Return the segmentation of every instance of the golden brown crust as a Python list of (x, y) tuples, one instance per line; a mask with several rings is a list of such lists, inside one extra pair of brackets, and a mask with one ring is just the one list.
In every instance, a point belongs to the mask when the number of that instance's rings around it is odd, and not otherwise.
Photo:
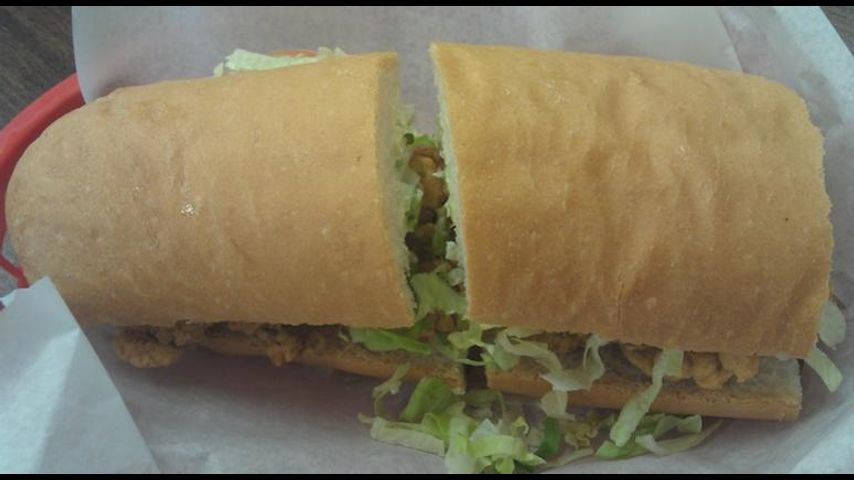
[(517, 48), (438, 44), (431, 48), (448, 123), (446, 154), (456, 164), (463, 249), (466, 255), (468, 314), (481, 323), (596, 334), (630, 343), (742, 355), (786, 353), (803, 358), (814, 344), (820, 307), (827, 298), (832, 238), (822, 168), (822, 137), (810, 121), (804, 102), (788, 88), (759, 77), (646, 59), (548, 52)]
[[(733, 384), (717, 390), (709, 390), (683, 383), (665, 385), (652, 405), (651, 411), (679, 414), (696, 414), (720, 417), (771, 420), (796, 420), (801, 408), (801, 393), (797, 365), (778, 365), (782, 372), (774, 372), (775, 376), (771, 381), (757, 381), (746, 385)], [(649, 383), (607, 373), (588, 390), (568, 393), (569, 404), (577, 406), (621, 409), (630, 398), (647, 387)], [(519, 367), (509, 371), (487, 370), (488, 387), (503, 391), (538, 397), (548, 392), (552, 387), (541, 378), (537, 369)]]
[(176, 320), (254, 322), (281, 324), (341, 324), (370, 327), (391, 327), (412, 325), (411, 298), (399, 260), (404, 241), (395, 238), (386, 209), (387, 186), (378, 163), (389, 162), (386, 140), (395, 120), (387, 118), (396, 101), (396, 55), (389, 53), (339, 57), (298, 67), (121, 89), (59, 119), (28, 149), (14, 172), (6, 200), (13, 245), (31, 281), (49, 274), (82, 323), (106, 322), (121, 325), (172, 325)]

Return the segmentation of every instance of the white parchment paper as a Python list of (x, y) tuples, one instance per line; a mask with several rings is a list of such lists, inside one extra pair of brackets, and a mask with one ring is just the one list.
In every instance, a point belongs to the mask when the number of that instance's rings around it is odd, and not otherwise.
[[(405, 99), (417, 105), (422, 127), (430, 131), (435, 104), (426, 49), (430, 39), (525, 45), (533, 47), (641, 55), (758, 73), (787, 83), (806, 97), (814, 120), (826, 136), (828, 189), (835, 204), (832, 217), (835, 228), (834, 289), (847, 306), (854, 300), (854, 166), (853, 91), (854, 61), (818, 8), (781, 9), (761, 8), (548, 8), (510, 7), (462, 9), (329, 7), (325, 8), (198, 9), (192, 8), (163, 9), (92, 8), (74, 10), (75, 45), (78, 73), (89, 100), (119, 85), (144, 83), (160, 79), (205, 75), (222, 56), (237, 47), (259, 50), (337, 45), (351, 52), (392, 49), (401, 53)], [(305, 367), (273, 368), (263, 359), (244, 359), (194, 352), (173, 368), (141, 371), (120, 363), (111, 351), (106, 330), (94, 330), (88, 334), (147, 445), (85, 436), (90, 448), (116, 448), (115, 470), (140, 471), (151, 467), (141, 460), (149, 450), (163, 472), (443, 472), (442, 459), (371, 441), (355, 414), (370, 411), (370, 390), (377, 381)], [(559, 471), (570, 472), (854, 472), (854, 341), (848, 340), (832, 356), (847, 377), (838, 392), (830, 395), (811, 371), (804, 374), (805, 402), (801, 420), (793, 424), (729, 421), (700, 448), (666, 458), (644, 457), (618, 462), (581, 461)], [(96, 397), (117, 406), (115, 394), (101, 388), (84, 402), (55, 388), (51, 402), (42, 402), (32, 408), (7, 398), (6, 385), (36, 389), (62, 377), (56, 372), (22, 376), (37, 359), (21, 355), (10, 358), (20, 366), (1, 375), (0, 409), (23, 425), (34, 425), (28, 441), (37, 446), (46, 443), (37, 428), (62, 424), (78, 429), (93, 425), (84, 415)], [(30, 342), (30, 348), (56, 355), (57, 365), (68, 378), (104, 378), (100, 366), (70, 362), (71, 350), (84, 347), (62, 345), (63, 333), (28, 327), (0, 337), (0, 343)], [(73, 442), (59, 436), (57, 449), (41, 449), (21, 460), (0, 444), (0, 469), (27, 470), (74, 469)]]
[(31, 288), (17, 291), (13, 302), (0, 313), (0, 440), (0, 473), (108, 473), (126, 471), (154, 473), (158, 471), (154, 460), (120, 396), (94, 351), (49, 279), (44, 279), (34, 284)]

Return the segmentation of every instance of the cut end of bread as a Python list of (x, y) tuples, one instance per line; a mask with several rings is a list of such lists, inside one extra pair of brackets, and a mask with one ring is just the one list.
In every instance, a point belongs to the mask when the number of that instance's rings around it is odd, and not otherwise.
[(397, 265), (401, 284), (401, 291), (405, 295), (410, 306), (414, 311), (414, 297), (404, 274), (409, 270), (409, 254), (405, 241), (406, 231), (405, 218), (407, 205), (402, 200), (403, 186), (398, 164), (404, 154), (401, 140), (405, 132), (399, 122), (400, 112), (404, 108), (401, 103), (396, 55), (390, 55), (384, 60), (388, 63), (394, 64), (394, 68), (381, 68), (379, 80), (380, 85), (376, 92), (378, 105), (376, 123), (379, 184), (384, 187), (381, 191), (384, 205), (387, 239)]
[(434, 69), (434, 82), (438, 92), (440, 140), (441, 138), (442, 155), (445, 161), (445, 179), (448, 191), (448, 199), (446, 203), (446, 208), (453, 223), (456, 237), (456, 242), (459, 248), (459, 264), (465, 270), (466, 248), (462, 217), (462, 211), (459, 193), (458, 173), (455, 153), (453, 146), (452, 131), (449, 118), (447, 104), (445, 100), (447, 98), (441, 72), (441, 68), (436, 55), (437, 50), (435, 44), (430, 48), (436, 65)]

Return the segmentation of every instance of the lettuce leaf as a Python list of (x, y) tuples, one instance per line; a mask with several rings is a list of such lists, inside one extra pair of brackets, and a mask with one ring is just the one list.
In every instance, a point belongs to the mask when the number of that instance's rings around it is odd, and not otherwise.
[(431, 354), (432, 350), (429, 344), (407, 335), (392, 330), (351, 327), (349, 330), (351, 339), (355, 343), (359, 343), (369, 350), (376, 352), (383, 352), (401, 350), (420, 355), (427, 355)]
[(416, 321), (423, 319), (432, 311), (440, 311), (449, 314), (464, 314), (466, 307), (466, 300), (464, 296), (452, 288), (437, 272), (433, 271), (429, 273), (422, 273), (411, 276), (410, 282), (418, 303), (418, 308), (416, 314)]
[(543, 429), (543, 439), (535, 453), (538, 456), (544, 459), (549, 460), (556, 456), (559, 452), (561, 437), (560, 428), (557, 419), (548, 417), (544, 420)]
[(385, 417), (385, 413), (384, 400), (386, 396), (397, 394), (402, 384), (402, 380), (411, 367), (408, 362), (398, 366), (391, 377), (374, 388), (372, 392), (372, 397), (374, 404), (375, 415), (378, 417)]
[(411, 427), (411, 425), (398, 422), (390, 422), (379, 417), (373, 419), (370, 431), (371, 438), (385, 443), (402, 446), (429, 453), (440, 456), (444, 454), (445, 446), (443, 440), (432, 435)]
[(565, 392), (580, 390), (588, 390), (593, 384), (597, 380), (605, 373), (605, 367), (600, 356), (599, 351), (600, 347), (609, 342), (608, 341), (595, 335), (590, 335), (586, 342), (581, 366), (573, 369), (562, 369), (558, 371), (553, 371), (541, 376), (552, 385), (554, 390)]
[(435, 223), (434, 232), (431, 241), (431, 251), (434, 256), (438, 258), (445, 258), (446, 252), (446, 246), (450, 236), (451, 227), (449, 218), (447, 215), (445, 207), (441, 207), (436, 210), (437, 214), (437, 219)]
[(564, 369), (562, 363), (556, 354), (551, 351), (545, 343), (525, 339), (537, 333), (536, 331), (510, 328), (501, 331), (496, 335), (494, 344), (485, 346), (487, 363), (503, 370), (509, 370), (516, 366), (520, 358), (529, 357), (547, 371), (540, 376), (552, 385), (553, 390), (564, 392), (589, 389), (595, 381), (599, 379), (604, 374), (605, 368), (598, 350), (609, 341), (595, 335), (588, 336), (581, 366), (570, 369)]
[[(451, 415), (462, 413), (462, 402), (451, 403), (447, 400), (457, 400), (447, 385), (435, 378), (425, 378), (420, 381), (404, 410), (408, 419), (418, 417), (419, 423), (390, 420), (385, 408), (385, 398), (389, 395), (398, 394), (403, 378), (411, 366), (407, 363), (397, 368), (391, 378), (374, 388), (372, 395), (374, 402), (374, 417), (360, 416), (360, 420), (371, 425), (370, 436), (376, 440), (391, 444), (403, 446), (438, 455), (443, 455), (445, 451), (445, 440)], [(439, 398), (442, 406), (432, 404), (431, 400)], [(439, 410), (444, 410), (439, 414), (434, 414)]]
[[(716, 423), (704, 431), (702, 429), (702, 418), (698, 415), (683, 417), (665, 414), (650, 414), (644, 416), (628, 442), (624, 446), (619, 446), (611, 441), (604, 442), (596, 452), (597, 458), (610, 460), (628, 458), (649, 453), (660, 455), (666, 455), (683, 451), (697, 446), (719, 427), (721, 422)], [(665, 440), (659, 438), (674, 430), (687, 435)]]
[(457, 474), (476, 473), (478, 461), (473, 456), (469, 454), (469, 438), (474, 428), (475, 424), (474, 420), (464, 415), (460, 415), (452, 417), (449, 424), (448, 439), (448, 446), (445, 456), (445, 464), (449, 474)]
[(480, 324), (472, 320), (463, 318), (459, 323), (466, 328), (448, 334), (447, 339), (451, 345), (461, 352), (467, 352), (470, 347), (477, 346), (483, 346), (486, 344), (482, 339), (483, 329)]
[(804, 362), (813, 369), (817, 373), (830, 392), (836, 392), (843, 379), (841, 372), (827, 355), (816, 346), (809, 352)]
[[(818, 336), (821, 342), (833, 349), (844, 340), (846, 331), (846, 321), (843, 313), (833, 300), (828, 300), (824, 305), (821, 313)], [(841, 372), (827, 355), (816, 344), (803, 361), (816, 372), (825, 384), (829, 391), (835, 392), (841, 384), (843, 377)]]
[(607, 460), (625, 459), (646, 454), (647, 450), (634, 442), (629, 442), (622, 447), (618, 446), (611, 441), (605, 441), (596, 451), (595, 456), (600, 459)]
[(413, 423), (421, 422), (425, 415), (429, 413), (440, 413), (460, 401), (460, 397), (454, 394), (450, 388), (442, 381), (436, 378), (428, 377), (420, 380), (413, 392), (407, 404), (399, 417), (401, 421)]
[(498, 418), (504, 418), (506, 413), (506, 405), (502, 394), (498, 390), (484, 389), (474, 389), (465, 393), (464, 398), (466, 405), (473, 408), (472, 416), (479, 418), (487, 418), (495, 416), (494, 405), (497, 405), (499, 409), (498, 414)]
[(491, 467), (498, 473), (513, 473), (517, 462), (528, 467), (534, 467), (544, 464), (545, 460), (528, 450), (524, 437), (528, 430), (528, 424), (519, 416), (515, 421), (509, 424), (501, 419), (497, 424), (488, 419), (483, 419), (471, 434), (468, 440), (468, 454), (476, 459), (476, 470), (465, 473), (479, 473)]
[[(530, 430), (525, 418), (517, 417), (512, 423), (504, 419), (504, 403), (502, 395), (497, 391), (475, 390), (463, 397), (454, 394), (449, 387), (437, 378), (423, 378), (413, 391), (398, 420), (387, 417), (383, 400), (389, 395), (398, 391), (408, 366), (402, 366), (395, 372), (394, 376), (374, 389), (375, 417), (360, 416), (361, 420), (371, 425), (371, 437), (382, 442), (403, 446), (438, 455), (444, 455), (447, 468), (451, 473), (477, 473), (482, 471), (504, 473), (513, 473), (518, 466), (531, 468), (544, 464), (545, 460), (530, 451), (527, 436)], [(501, 406), (501, 419), (495, 422), (488, 418), (479, 420), (465, 413), (466, 408), (490, 408), (495, 402)]]
[(540, 406), (547, 416), (554, 419), (569, 420), (575, 420), (574, 415), (567, 413), (568, 396), (566, 391), (562, 391), (552, 390), (544, 395), (540, 401)]
[(695, 447), (703, 441), (711, 434), (720, 427), (723, 422), (719, 421), (714, 424), (704, 431), (693, 433), (677, 438), (659, 441), (654, 434), (647, 434), (639, 436), (635, 439), (635, 443), (650, 452), (660, 456), (664, 455), (668, 455), (684, 451)]
[[(359, 417), (371, 426), (371, 437), (382, 442), (403, 446), (438, 455), (444, 455), (446, 467), (450, 473), (497, 473), (532, 472), (539, 468), (563, 465), (595, 454), (600, 459), (620, 459), (650, 453), (665, 455), (683, 451), (699, 444), (720, 426), (720, 422), (703, 431), (700, 416), (682, 417), (664, 414), (643, 414), (626, 444), (620, 445), (607, 440), (594, 452), (589, 441), (596, 437), (601, 427), (613, 425), (613, 416), (601, 417), (594, 411), (581, 421), (563, 420), (546, 416), (541, 429), (531, 428), (524, 417), (507, 412), (502, 393), (492, 390), (473, 390), (460, 397), (437, 378), (423, 378), (415, 388), (398, 418), (386, 416), (384, 398), (398, 392), (409, 365), (404, 365), (395, 372), (394, 376), (374, 389), (375, 417)], [(676, 353), (659, 357), (656, 364), (661, 372), (675, 366)], [(683, 436), (665, 439), (661, 437), (676, 431)], [(472, 417), (471, 410), (482, 412), (483, 418)], [(492, 410), (497, 403), (501, 411)]]
[(455, 242), (451, 241), (447, 241), (445, 247), (445, 258), (450, 261), (457, 262), (461, 261), (462, 256), (459, 245)]
[[(521, 357), (528, 357), (534, 360), (549, 372), (554, 372), (562, 370), (562, 365), (556, 354), (551, 351), (545, 343), (528, 340), (524, 339), (534, 333), (517, 329), (506, 329), (501, 331), (496, 335), (494, 347), (486, 350), (496, 358), (499, 368), (506, 369), (515, 367)], [(508, 367), (500, 365), (504, 362)]]
[(238, 72), (265, 70), (314, 63), (318, 62), (330, 57), (347, 55), (342, 50), (338, 49), (330, 49), (322, 47), (317, 50), (316, 55), (310, 56), (302, 54), (291, 56), (273, 56), (256, 53), (240, 49), (236, 49), (233, 53), (227, 56), (224, 61), (215, 67), (213, 73), (215, 77)]
[(447, 280), (450, 286), (458, 286), (463, 284), (465, 280), (465, 273), (463, 268), (459, 267), (455, 267), (447, 273)]
[(632, 397), (624, 406), (610, 432), (610, 438), (617, 447), (624, 447), (627, 443), (657, 396), (663, 384), (663, 380), (666, 375), (678, 375), (682, 368), (683, 358), (683, 352), (678, 350), (666, 349), (661, 352), (654, 365), (652, 375), (652, 383), (648, 388)]
[(418, 225), (421, 209), (421, 203), (423, 196), (423, 190), (417, 186), (404, 182), (401, 189), (401, 203), (406, 205), (405, 218), (405, 230), (413, 233)]
[(577, 449), (590, 447), (593, 440), (599, 436), (601, 429), (612, 426), (616, 417), (612, 413), (604, 417), (593, 411), (580, 421), (573, 421), (565, 422), (562, 426), (562, 432), (564, 432), (564, 441), (569, 445)]
[(819, 338), (824, 344), (833, 349), (844, 340), (846, 331), (846, 322), (843, 313), (833, 301), (829, 300), (824, 304), (821, 315), (819, 327)]
[(410, 368), (410, 364), (407, 362), (397, 367), (390, 378), (383, 382), (373, 389), (372, 394), (372, 399), (381, 399), (390, 394), (397, 394), (402, 384), (402, 380), (403, 378)]
[(699, 415), (692, 415), (687, 417), (681, 418), (677, 416), (664, 414), (647, 416), (656, 419), (656, 424), (652, 434), (655, 438), (659, 438), (675, 428), (681, 433), (700, 433), (702, 429), (702, 417)]

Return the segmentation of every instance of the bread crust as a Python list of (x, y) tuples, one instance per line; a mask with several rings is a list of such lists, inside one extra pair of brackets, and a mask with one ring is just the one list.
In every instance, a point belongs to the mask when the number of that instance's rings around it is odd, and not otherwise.
[[(797, 362), (793, 360), (788, 362), (777, 362), (775, 366), (764, 365), (763, 377), (743, 384), (732, 383), (718, 390), (707, 390), (685, 382), (674, 384), (666, 383), (650, 408), (653, 412), (749, 419), (796, 421), (800, 412), (802, 395)], [(569, 404), (575, 406), (621, 409), (631, 397), (649, 386), (648, 382), (608, 372), (588, 390), (567, 393)], [(520, 366), (512, 370), (504, 371), (489, 368), (486, 373), (489, 387), (506, 392), (538, 397), (551, 390), (550, 384), (541, 378), (538, 369)]]
[(468, 314), (481, 323), (562, 332), (593, 333), (624, 342), (695, 351), (804, 357), (814, 345), (820, 309), (828, 297), (832, 243), (828, 196), (824, 190), (822, 136), (811, 123), (803, 100), (783, 85), (755, 76), (638, 58), (576, 54), (507, 47), (436, 44), (431, 49), (446, 115), (446, 157), (456, 165), (460, 230), (466, 262)]
[(13, 174), (6, 200), (12, 242), (30, 281), (49, 274), (81, 323), (109, 323), (119, 325), (172, 325), (176, 320), (251, 322), (278, 324), (343, 324), (367, 327), (399, 327), (413, 324), (410, 292), (399, 259), (405, 246), (387, 212), (389, 190), (379, 163), (389, 162), (387, 142), (397, 100), (397, 57), (392, 52), (331, 58), (315, 64), (212, 78), (168, 82), (121, 89), (57, 120), (24, 154)]

